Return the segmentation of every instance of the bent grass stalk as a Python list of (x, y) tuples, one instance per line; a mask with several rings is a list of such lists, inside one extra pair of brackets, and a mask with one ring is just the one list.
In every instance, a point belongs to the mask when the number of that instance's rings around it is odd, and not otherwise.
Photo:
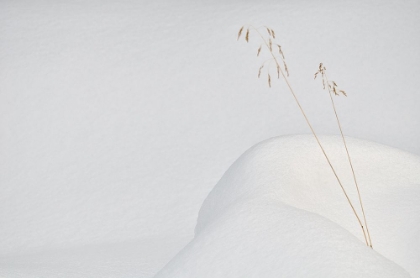
[[(308, 118), (286, 76), (289, 76), (289, 72), (285, 60), (284, 54), (279, 44), (275, 44), (278, 48), (279, 55), (275, 55), (273, 51), (273, 39), (275, 39), (275, 32), (271, 29), (266, 26), (256, 28), (252, 25), (248, 25), (246, 31), (245, 39), (248, 43), (249, 41), (250, 30), (254, 30), (260, 37), (263, 42), (258, 49), (257, 56), (259, 56), (261, 52), (262, 45), (265, 45), (269, 52), (276, 66), (278, 79), (282, 76), (297, 105), (317, 142), (334, 175), (352, 210), (362, 230), (365, 241), (367, 246), (371, 246), (368, 240), (368, 238), (361, 220), (354, 207), (344, 187), (333, 166)], [(267, 40), (258, 29), (265, 28), (269, 34)], [(246, 26), (242, 26), (238, 32), (237, 41), (240, 38), (245, 27)], [(259, 78), (261, 76), (261, 72), (265, 65), (265, 61), (259, 69), (258, 76)], [(268, 84), (271, 88), (271, 77), (268, 71)], [(284, 71), (279, 63), (279, 59), (282, 59)]]
[(353, 178), (358, 195), (359, 203), (361, 208), (369, 244), (370, 247), (373, 248), (365, 213), (363, 204), (360, 192), (355, 173), (351, 158), (348, 149), (345, 138), (343, 133), (341, 124), (338, 115), (333, 97), (333, 95), (338, 96), (341, 94), (347, 97), (346, 91), (338, 89), (338, 85), (333, 81), (329, 82), (326, 72), (326, 67), (320, 62), (319, 68), (315, 75), (314, 79), (316, 79), (318, 74), (321, 74), (322, 78), (323, 88), (328, 90), (330, 98), (336, 119), (340, 132), (341, 136), (346, 152), (349, 164), (352, 172)]

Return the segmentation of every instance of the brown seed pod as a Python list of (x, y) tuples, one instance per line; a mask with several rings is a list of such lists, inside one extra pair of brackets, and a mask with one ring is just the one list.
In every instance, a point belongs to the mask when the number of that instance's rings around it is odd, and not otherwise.
[(277, 45), (279, 50), (279, 54), (281, 54), (283, 61), (285, 58), (285, 57), (283, 53), (280, 45), (278, 43)]
[(262, 66), (260, 66), (258, 74), (258, 78), (260, 78), (261, 72), (264, 66), (263, 64)]
[(273, 29), (271, 29), (271, 34), (274, 39), (275, 39), (275, 33)]
[(237, 39), (238, 41), (240, 37), (244, 28), (244, 26), (242, 26), (239, 31), (238, 34)]

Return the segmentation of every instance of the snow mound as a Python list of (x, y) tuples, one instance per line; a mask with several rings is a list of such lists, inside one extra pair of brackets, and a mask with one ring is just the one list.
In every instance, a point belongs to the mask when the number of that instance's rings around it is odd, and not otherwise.
[[(420, 157), (405, 152), (375, 143), (349, 138), (347, 142), (362, 196), (374, 250), (366, 247), (361, 230), (331, 170), (312, 136), (303, 135), (274, 138), (260, 143), (245, 152), (229, 169), (208, 196), (201, 207), (195, 230), (195, 238), (154, 277), (411, 277), (420, 277), (420, 242), (418, 236), (420, 229)], [(340, 136), (321, 136), (321, 141), (356, 208), (360, 211), (352, 175)]]

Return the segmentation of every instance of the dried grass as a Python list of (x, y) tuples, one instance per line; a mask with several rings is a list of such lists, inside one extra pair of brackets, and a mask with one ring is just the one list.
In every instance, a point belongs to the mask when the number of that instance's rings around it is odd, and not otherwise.
[[(274, 62), (276, 67), (278, 80), (282, 76), (297, 105), (316, 140), (336, 179), (362, 230), (365, 241), (368, 246), (372, 248), (372, 243), (368, 228), (365, 214), (361, 196), (354, 169), (349, 152), (338, 116), (332, 95), (338, 96), (341, 94), (347, 97), (347, 93), (343, 90), (339, 89), (335, 81), (329, 81), (326, 74), (326, 67), (321, 63), (314, 77), (316, 79), (318, 75), (322, 75), (322, 80), (323, 88), (328, 90), (332, 103), (333, 110), (334, 110), (341, 135), (353, 176), (353, 178), (357, 191), (360, 205), (362, 210), (363, 218), (363, 222), (362, 222), (349, 197), (339, 177), (319, 139), (308, 118), (288, 80), (289, 72), (285, 59), (285, 56), (282, 50), (281, 45), (274, 42), (275, 36), (274, 30), (266, 26), (256, 28), (252, 25), (248, 25), (245, 39), (248, 43), (251, 30), (259, 36), (263, 43), (259, 47), (257, 51), (257, 56), (260, 55), (263, 45), (265, 45), (271, 57), (270, 62)], [(271, 89), (271, 78), (268, 65), (266, 68), (267, 73), (268, 85)], [(260, 67), (258, 73), (258, 79), (261, 75), (262, 71), (265, 67), (266, 60)], [(263, 36), (259, 30), (264, 27), (268, 33), (268, 37)], [(240, 38), (245, 26), (242, 26), (238, 33), (238, 39)], [(278, 46), (278, 53), (273, 51), (273, 43)]]
[(333, 109), (340, 132), (341, 136), (346, 152), (348, 160), (352, 173), (354, 183), (358, 194), (358, 198), (362, 213), (365, 226), (362, 225), (363, 231), (366, 232), (368, 245), (372, 248), (372, 242), (369, 231), (365, 213), (360, 191), (353, 165), (351, 158), (341, 125), (334, 100), (333, 95), (338, 96), (341, 94), (347, 97), (347, 93), (343, 90), (338, 89), (338, 84), (334, 81), (329, 81), (326, 72), (326, 68), (321, 62), (318, 69), (318, 70), (315, 74), (315, 80), (318, 74), (321, 74), (324, 89), (325, 91), (325, 84), (328, 84), (327, 89), (329, 93), (330, 98)]

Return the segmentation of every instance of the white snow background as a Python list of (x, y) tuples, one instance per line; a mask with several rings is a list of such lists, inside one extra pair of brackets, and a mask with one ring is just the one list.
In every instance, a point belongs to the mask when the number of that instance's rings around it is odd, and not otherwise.
[(253, 36), (249, 44), (236, 41), (237, 30), (244, 24), (267, 25), (274, 29), (285, 53), (291, 75), (290, 79), (318, 134), (338, 134), (327, 94), (312, 77), (321, 61), (326, 65), (330, 79), (335, 80), (350, 96), (335, 99), (346, 135), (387, 145), (420, 155), (420, 125), (419, 64), (420, 60), (420, 4), (415, 1), (233, 1), (0, 1), (0, 275), (7, 277), (115, 277), (153, 277), (193, 236), (199, 210), (205, 198), (225, 172), (239, 156), (256, 143), (278, 135), (300, 134), (310, 132), (283, 82), (278, 82), (269, 90), (265, 79), (257, 80), (257, 74), (261, 61), (255, 56), (259, 41)]

